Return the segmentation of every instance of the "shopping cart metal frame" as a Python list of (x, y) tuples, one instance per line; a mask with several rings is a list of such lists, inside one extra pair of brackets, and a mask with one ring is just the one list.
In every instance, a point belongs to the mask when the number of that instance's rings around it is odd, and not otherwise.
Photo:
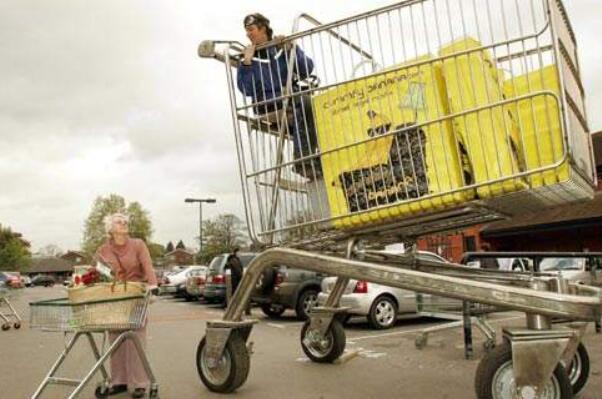
[[(22, 322), (22, 320), (18, 313), (14, 308), (8, 299), (10, 293), (9, 289), (0, 288), (0, 318), (3, 322), (1, 326), (2, 331), (7, 331), (12, 327), (15, 329), (20, 329)], [(4, 307), (8, 308), (8, 312), (3, 312), (2, 309)]]
[[(99, 371), (103, 379), (97, 387), (95, 393), (99, 398), (107, 395), (111, 380), (105, 364), (111, 355), (120, 348), (122, 344), (129, 340), (133, 343), (150, 382), (146, 397), (152, 398), (158, 396), (158, 384), (145, 351), (139, 338), (133, 330), (137, 329), (146, 324), (148, 306), (151, 298), (151, 293), (147, 294), (116, 299), (85, 302), (85, 303), (72, 304), (65, 298), (35, 302), (31, 303), (31, 324), (33, 328), (39, 328), (44, 331), (63, 332), (65, 337), (69, 334), (73, 334), (39, 386), (30, 398), (35, 399), (41, 397), (45, 389), (51, 384), (71, 386), (76, 388), (66, 397), (70, 399), (76, 399)], [(86, 339), (96, 362), (82, 379), (58, 377), (59, 370), (81, 337)], [(120, 306), (130, 301), (136, 301), (129, 323), (120, 322), (112, 325), (110, 321), (103, 323), (87, 323), (88, 318), (78, 316), (78, 312), (94, 312), (95, 307), (102, 307), (105, 312), (108, 306)], [(117, 338), (106, 348), (109, 332), (120, 332)], [(100, 349), (94, 335), (100, 336), (102, 341)]]
[[(504, 343), (496, 352), (497, 359), (487, 355), (481, 362), (476, 377), (478, 399), (490, 397), (495, 378), (513, 378), (514, 384), (501, 397), (526, 399), (542, 397), (569, 398), (572, 390), (565, 368), (570, 368), (588, 322), (599, 320), (602, 307), (602, 289), (570, 283), (560, 276), (505, 275), (485, 270), (472, 270), (435, 261), (424, 261), (412, 256), (383, 256), (369, 251), (395, 241), (411, 245), (422, 235), (456, 230), (549, 206), (590, 199), (596, 177), (586, 115), (574, 33), (561, 0), (502, 0), (477, 2), (469, 0), (408, 0), (324, 25), (305, 13), (296, 18), (291, 36), (256, 47), (262, 49), (290, 43), (290, 52), (283, 52), (290, 71), (297, 65), (296, 46), (313, 49), (316, 39), (324, 58), (336, 63), (338, 57), (358, 62), (340, 79), (334, 66), (324, 67), (322, 87), (294, 88), (292, 73), (282, 81), (282, 95), (254, 103), (237, 94), (232, 69), (238, 65), (244, 45), (234, 41), (204, 41), (197, 50), (200, 57), (217, 59), (225, 64), (248, 230), (256, 247), (268, 248), (251, 262), (222, 320), (208, 322), (206, 332), (197, 349), (197, 366), (201, 380), (213, 392), (233, 392), (246, 381), (250, 365), (249, 352), (245, 346), (254, 322), (241, 319), (253, 287), (265, 269), (279, 264), (339, 276), (324, 306), (315, 309), (301, 331), (301, 347), (313, 362), (332, 363), (342, 354), (346, 344), (342, 323), (346, 310), (338, 304), (350, 278), (524, 312), (527, 325), (523, 328), (503, 328)], [(323, 210), (329, 206), (319, 199), (317, 205), (301, 196), (316, 192), (319, 179), (313, 165), (313, 174), (307, 174), (305, 163), (369, 142), (373, 138), (328, 150), (294, 156), (286, 114), (300, 97), (337, 89), (341, 84), (386, 75), (403, 63), (407, 69), (491, 52), (495, 63), (513, 68), (522, 61), (525, 65), (521, 72), (510, 71), (512, 78), (549, 64), (556, 65), (560, 91), (538, 90), (508, 99), (497, 99), (389, 132), (379, 138), (466, 118), (472, 113), (493, 112), (528, 100), (532, 107), (537, 98), (551, 101), (558, 110), (562, 135), (562, 155), (550, 164), (512, 172), (511, 176), (494, 177), (477, 183), (464, 181), (464, 187), (446, 192), (450, 194), (516, 179), (525, 180), (536, 174), (549, 172), (568, 162), (573, 171), (570, 184), (535, 187), (486, 200), (477, 199), (456, 206), (345, 228), (334, 227), (349, 214), (333, 216)], [(419, 43), (422, 38), (428, 53), (432, 52), (426, 20), (435, 18), (436, 37), (441, 33), (438, 18), (442, 6), (452, 41), (458, 38), (453, 29), (456, 22), (464, 36), (472, 10), (481, 46), (420, 61)], [(388, 43), (404, 42), (407, 33), (415, 49), (392, 62), (382, 51), (381, 25), (393, 20), (407, 23), (409, 31), (394, 31), (404, 37), (395, 42), (392, 31)], [(271, 117), (256, 116), (252, 111), (271, 102), (281, 101), (281, 108)], [(515, 7), (519, 26), (509, 33), (505, 6)], [(510, 373), (494, 374), (506, 365), (497, 365), (500, 355), (509, 356)], [(489, 21), (491, 39), (484, 42), (479, 26)], [(552, 319), (560, 316), (574, 322), (561, 326), (552, 326)], [(529, 12), (533, 14), (532, 31), (520, 23)], [(303, 180), (290, 171), (295, 165), (301, 165)], [(385, 211), (399, 204), (388, 202), (375, 208)], [(434, 197), (428, 195), (406, 200), (409, 204)], [(542, 8), (543, 18), (537, 21), (534, 5)], [(304, 31), (298, 31), (302, 20), (313, 26)], [(355, 211), (352, 216), (368, 215), (373, 209)], [(477, 7), (485, 8), (484, 19), (477, 18)], [(497, 37), (492, 25), (501, 30), (502, 38)], [(492, 20), (492, 5), (500, 8)], [(465, 78), (474, 80), (473, 71)], [(457, 9), (450, 13), (450, 3)], [(303, 115), (309, 111), (300, 106)], [(438, 45), (445, 43), (438, 36)]]

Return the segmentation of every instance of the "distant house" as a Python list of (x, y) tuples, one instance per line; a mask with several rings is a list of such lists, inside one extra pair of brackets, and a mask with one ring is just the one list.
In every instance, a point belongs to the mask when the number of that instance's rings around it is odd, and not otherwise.
[(64, 254), (60, 256), (60, 258), (72, 262), (73, 265), (84, 265), (89, 263), (89, 260), (85, 253), (79, 251), (75, 251), (71, 250), (69, 251), (68, 251)]
[(32, 257), (31, 266), (25, 271), (22, 273), (30, 276), (34, 276), (40, 274), (49, 275), (53, 276), (57, 281), (62, 281), (68, 278), (72, 273), (74, 264), (70, 261), (59, 257), (43, 256), (38, 257)]
[(190, 265), (194, 263), (195, 253), (187, 249), (183, 248), (176, 248), (176, 249), (164, 255), (164, 263), (163, 261), (164, 266), (185, 265)]

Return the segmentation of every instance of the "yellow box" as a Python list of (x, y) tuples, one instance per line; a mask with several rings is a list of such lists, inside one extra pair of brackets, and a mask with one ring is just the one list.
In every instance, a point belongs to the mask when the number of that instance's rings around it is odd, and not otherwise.
[[(430, 122), (446, 115), (448, 111), (440, 64), (428, 63), (429, 57), (423, 57), (411, 63), (427, 62), (414, 66), (405, 66), (341, 85), (313, 97), (319, 146), (322, 153), (322, 165), (329, 203), (336, 228), (353, 228), (369, 223), (377, 223), (414, 213), (448, 207), (473, 198), (475, 192), (468, 190), (448, 193), (464, 186), (459, 150), (449, 120)], [(385, 135), (412, 125), (419, 125), (426, 122), (430, 123), (400, 133)], [(427, 199), (417, 200), (425, 195), (436, 195)]]
[(528, 188), (523, 179), (510, 177), (522, 171), (521, 161), (518, 150), (516, 125), (509, 114), (502, 106), (494, 104), (504, 100), (503, 89), (495, 66), (487, 50), (478, 50), (463, 54), (468, 50), (482, 47), (481, 43), (471, 38), (465, 38), (440, 48), (440, 56), (459, 55), (443, 59), (443, 73), (448, 95), (448, 100), (451, 113), (459, 113), (484, 106), (493, 105), (483, 109), (453, 118), (453, 127), (457, 132), (468, 155), (475, 183), (480, 183), (507, 178), (501, 182), (486, 184), (478, 188), (477, 192), (480, 198), (487, 198)]
[[(553, 94), (560, 96), (558, 77), (558, 70), (554, 64), (504, 82), (504, 93), (508, 99), (533, 93), (534, 96), (511, 104), (510, 109), (520, 129), (521, 137), (519, 144), (519, 150), (525, 154), (525, 164), (528, 171), (552, 165), (561, 160), (564, 154), (564, 147), (561, 126), (561, 118), (558, 101)], [(559, 166), (548, 171), (529, 175), (528, 180), (532, 187), (538, 187), (563, 182), (569, 179), (569, 164), (566, 160)], [(547, 90), (553, 93), (540, 93)]]

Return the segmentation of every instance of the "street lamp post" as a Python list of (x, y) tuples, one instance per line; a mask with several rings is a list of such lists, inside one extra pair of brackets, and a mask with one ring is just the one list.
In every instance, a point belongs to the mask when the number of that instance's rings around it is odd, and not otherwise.
[(205, 203), (216, 203), (216, 199), (210, 198), (199, 199), (197, 198), (186, 198), (184, 203), (198, 203), (199, 205), (199, 255), (203, 254), (202, 253), (202, 204)]

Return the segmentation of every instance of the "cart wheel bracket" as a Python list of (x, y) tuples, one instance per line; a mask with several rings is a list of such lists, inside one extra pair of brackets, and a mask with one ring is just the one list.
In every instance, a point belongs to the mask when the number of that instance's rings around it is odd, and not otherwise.
[(518, 397), (525, 393), (528, 397), (528, 392), (541, 392), (549, 380), (575, 332), (570, 329), (547, 330), (504, 329), (504, 338), (511, 343), (513, 364), (513, 369)]
[(227, 343), (233, 331), (236, 330), (246, 343), (255, 321), (243, 321), (239, 322), (221, 321), (211, 321), (207, 323), (206, 333), (207, 353), (206, 351), (208, 367), (215, 367), (218, 363), (222, 356)]
[(314, 307), (311, 311), (309, 316), (310, 320), (310, 330), (319, 332), (322, 337), (327, 334), (333, 319), (338, 318), (342, 322), (347, 312), (351, 308), (347, 307)]

